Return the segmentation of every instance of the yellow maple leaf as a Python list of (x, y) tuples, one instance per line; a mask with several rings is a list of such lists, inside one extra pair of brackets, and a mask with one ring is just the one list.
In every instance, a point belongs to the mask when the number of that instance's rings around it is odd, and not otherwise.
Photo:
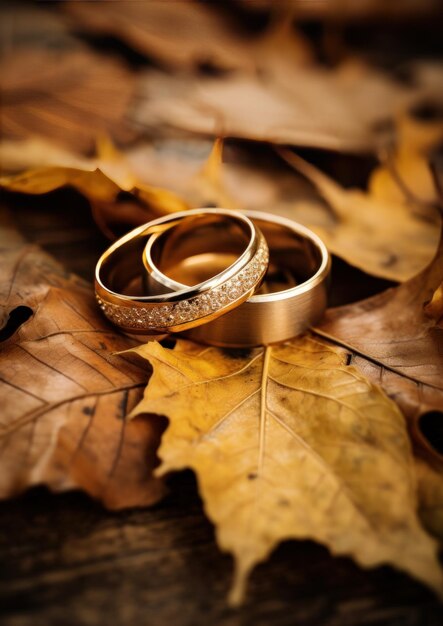
[(172, 351), (155, 342), (133, 349), (137, 354), (149, 360), (154, 370), (143, 399), (131, 414), (152, 413), (166, 415), (171, 421), (160, 446), (161, 474), (188, 467), (196, 472), (207, 514), (216, 526), (219, 546), (236, 556), (236, 574), (230, 598), (232, 604), (241, 602), (248, 573), (258, 562), (263, 561), (280, 541), (290, 538), (313, 539), (327, 545), (333, 554), (350, 555), (365, 568), (387, 563), (402, 569), (441, 592), (443, 579), (436, 557), (436, 544), (423, 530), (418, 519), (412, 454), (404, 419), (394, 402), (353, 367), (346, 365), (346, 352), (305, 336), (284, 344), (247, 351), (228, 351), (179, 340)]
[(356, 267), (373, 275), (395, 281), (403, 281), (409, 279), (423, 269), (431, 260), (437, 247), (439, 238), (439, 214), (430, 207), (427, 216), (420, 216), (404, 201), (379, 197), (358, 189), (345, 189), (324, 173), (291, 151), (278, 148), (278, 153), (292, 166), (314, 184), (320, 194), (333, 210), (337, 220), (328, 227), (311, 225), (322, 238), (332, 252)]
[(106, 136), (101, 136), (97, 141), (97, 156), (91, 159), (72, 156), (67, 152), (43, 140), (34, 138), (21, 142), (3, 142), (1, 146), (2, 159), (13, 164), (23, 163), (29, 153), (29, 160), (34, 166), (19, 174), (5, 175), (0, 177), (0, 188), (15, 192), (34, 194), (43, 194), (67, 185), (74, 187), (91, 202), (96, 218), (100, 225), (106, 226), (107, 221), (119, 221), (119, 208), (113, 210), (113, 204), (122, 190), (132, 195), (135, 201), (130, 212), (122, 213), (122, 221), (138, 224), (160, 215), (189, 208), (189, 204), (177, 194), (169, 190), (144, 183), (134, 174), (125, 154), (119, 151)]
[(437, 149), (443, 139), (443, 122), (440, 117), (432, 118), (432, 108), (423, 106), (417, 113), (421, 113), (424, 118), (427, 113), (431, 119), (421, 119), (418, 115), (402, 114), (396, 119), (396, 128), (397, 140), (392, 154), (388, 154), (383, 163), (372, 171), (368, 184), (369, 190), (373, 197), (385, 202), (403, 202), (407, 200), (430, 204), (438, 202), (438, 194), (429, 164), (430, 156), (433, 150)]

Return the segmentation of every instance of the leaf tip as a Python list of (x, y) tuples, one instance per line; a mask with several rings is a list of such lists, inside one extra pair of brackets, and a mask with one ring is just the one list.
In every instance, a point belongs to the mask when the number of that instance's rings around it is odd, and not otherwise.
[(236, 562), (232, 584), (228, 594), (227, 603), (232, 608), (237, 608), (241, 606), (245, 600), (246, 590), (249, 574), (251, 570), (251, 566), (246, 566)]

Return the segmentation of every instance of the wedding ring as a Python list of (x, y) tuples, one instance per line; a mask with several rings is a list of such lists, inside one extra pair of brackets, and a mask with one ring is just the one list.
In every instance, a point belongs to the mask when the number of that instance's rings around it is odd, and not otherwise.
[[(196, 209), (172, 214), (157, 219), (133, 230), (114, 243), (101, 257), (96, 265), (95, 286), (97, 300), (106, 317), (124, 331), (137, 334), (155, 334), (186, 330), (211, 321), (247, 300), (259, 286), (266, 272), (269, 256), (268, 246), (262, 233), (248, 217), (238, 212), (225, 209)], [(235, 241), (238, 249), (237, 257), (219, 272), (190, 287), (182, 285), (172, 292), (147, 294), (140, 289), (140, 279), (143, 273), (142, 252), (153, 236), (167, 233), (170, 242), (176, 241), (186, 248), (186, 241), (192, 241), (198, 250), (211, 254), (220, 250), (221, 241)], [(210, 231), (212, 238), (207, 238)]]
[[(219, 318), (186, 333), (189, 338), (208, 344), (223, 347), (250, 347), (258, 345), (266, 345), (291, 339), (319, 321), (326, 307), (327, 299), (327, 279), (330, 268), (330, 257), (326, 247), (319, 237), (309, 229), (289, 219), (257, 211), (244, 212), (264, 234), (269, 246), (270, 260), (268, 271), (261, 289), (240, 306)], [(176, 238), (170, 239), (168, 233), (153, 235), (143, 253), (144, 264), (147, 271), (146, 282), (152, 293), (159, 289), (180, 290), (197, 279), (225, 264), (238, 252), (235, 242), (222, 242), (223, 251), (211, 255), (199, 254), (194, 247), (195, 254), (189, 255), (193, 246), (192, 238), (182, 242)]]

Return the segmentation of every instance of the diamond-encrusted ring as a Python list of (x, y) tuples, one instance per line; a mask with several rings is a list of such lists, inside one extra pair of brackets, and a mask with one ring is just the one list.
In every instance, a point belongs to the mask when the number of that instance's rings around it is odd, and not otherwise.
[[(224, 347), (250, 347), (258, 345), (265, 345), (288, 340), (318, 322), (326, 307), (327, 295), (327, 280), (330, 268), (330, 257), (326, 247), (319, 237), (307, 228), (291, 220), (262, 212), (245, 211), (245, 213), (263, 233), (269, 246), (270, 256), (269, 268), (262, 288), (239, 307), (205, 326), (193, 329), (186, 333), (190, 338), (209, 344)], [(186, 283), (192, 283), (194, 276), (198, 275), (203, 263), (207, 272), (218, 265), (217, 255), (190, 257), (183, 241), (175, 241), (172, 249), (161, 245), (161, 237), (154, 235), (144, 253), (145, 266), (149, 274), (150, 291), (169, 289), (183, 289)], [(235, 246), (230, 250), (235, 253)]]
[[(248, 299), (260, 285), (268, 268), (269, 252), (265, 237), (250, 219), (240, 212), (224, 209), (210, 209), (202, 208), (170, 214), (152, 221), (131, 231), (113, 244), (101, 257), (96, 265), (95, 282), (96, 297), (99, 305), (108, 319), (124, 331), (139, 334), (155, 334), (186, 330), (209, 322), (230, 311)], [(199, 250), (209, 255), (219, 251), (223, 242), (236, 241), (240, 248), (237, 258), (193, 286), (185, 286), (173, 292), (159, 293), (146, 293), (146, 284), (143, 291), (141, 282), (143, 271), (142, 254), (151, 237), (161, 235), (172, 241), (179, 239), (182, 245), (187, 241), (190, 246), (198, 245)], [(209, 231), (218, 233), (214, 241), (206, 236)]]

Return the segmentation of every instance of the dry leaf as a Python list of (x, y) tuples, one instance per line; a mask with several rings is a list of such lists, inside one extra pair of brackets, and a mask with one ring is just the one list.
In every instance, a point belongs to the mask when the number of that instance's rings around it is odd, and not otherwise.
[(443, 311), (442, 301), (439, 296), (443, 279), (443, 238), (432, 263), (417, 276), (398, 286), (366, 300), (347, 306), (329, 310), (320, 328), (314, 331), (335, 343), (347, 347), (353, 355), (352, 361), (365, 376), (379, 384), (397, 404), (407, 418), (410, 432), (420, 458), (415, 460), (418, 472), (418, 492), (420, 517), (427, 528), (439, 538), (443, 538), (443, 518), (441, 511), (443, 500), (443, 459), (439, 442), (423, 430), (423, 418), (434, 425), (438, 433), (443, 411), (443, 330), (439, 325)]
[(305, 40), (297, 33), (277, 23), (271, 31), (263, 36), (246, 35), (234, 21), (232, 13), (229, 20), (222, 11), (217, 11), (217, 5), (209, 6), (191, 0), (175, 3), (173, 12), (166, 2), (111, 2), (103, 4), (98, 11), (94, 4), (73, 2), (66, 3), (65, 8), (72, 19), (86, 29), (119, 37), (139, 52), (176, 68), (194, 68), (207, 65), (227, 70), (242, 70), (251, 72), (264, 64), (268, 66), (275, 61), (280, 62), (302, 62), (310, 58), (310, 50)]
[[(443, 487), (442, 454), (438, 446), (423, 429), (423, 419), (427, 416), (437, 427), (443, 412), (443, 330), (439, 325), (443, 309), (441, 300), (432, 296), (440, 292), (443, 276), (443, 239), (432, 263), (420, 274), (399, 286), (368, 299), (348, 306), (331, 309), (327, 312), (325, 320), (316, 332), (358, 353), (354, 362), (365, 375), (382, 385), (384, 389), (398, 404), (408, 419), (410, 432), (419, 450), (420, 455), (436, 466), (433, 470), (424, 460), (419, 463), (427, 467), (420, 469), (419, 494), (421, 515), (427, 524), (434, 513), (437, 517), (432, 523), (434, 530), (440, 523), (439, 507), (440, 491)], [(443, 537), (443, 527), (439, 525), (439, 535)], [(433, 497), (437, 497), (433, 506), (429, 505)]]
[(86, 151), (92, 149), (97, 132), (106, 132), (121, 142), (132, 140), (137, 134), (123, 118), (133, 94), (135, 75), (128, 67), (117, 59), (93, 52), (72, 35), (60, 14), (37, 5), (14, 3), (14, 7), (6, 5), (0, 8), (4, 43), (0, 77), (2, 97), (2, 136), (19, 138), (39, 136), (49, 138), (75, 150)]
[(65, 8), (73, 21), (90, 30), (120, 37), (141, 53), (158, 58), (162, 62), (179, 67), (187, 67), (205, 63), (211, 63), (227, 69), (242, 67), (252, 68), (252, 61), (247, 55), (248, 46), (246, 40), (223, 24), (221, 17), (207, 7), (196, 2), (175, 2), (173, 12), (167, 2), (104, 2), (99, 11), (94, 4), (74, 2), (66, 3)]
[(23, 242), (14, 227), (2, 218), (0, 234), (2, 261), (0, 272), (0, 331), (1, 341), (0, 364), (0, 394), (3, 402), (0, 424), (0, 497), (5, 498), (19, 493), (31, 486), (44, 484), (54, 491), (81, 488), (110, 508), (151, 504), (161, 497), (163, 490), (161, 482), (152, 476), (161, 430), (161, 424), (141, 418), (128, 422), (125, 416), (137, 403), (148, 376), (147, 371), (129, 360), (112, 354), (133, 346), (134, 341), (114, 331), (99, 313), (91, 287), (87, 283), (68, 273), (52, 258), (35, 246)]
[(59, 166), (82, 169), (90, 166), (90, 161), (86, 158), (71, 152), (51, 141), (33, 136), (27, 139), (17, 140), (3, 138), (0, 143), (0, 172), (2, 176), (13, 174), (20, 173), (26, 170), (55, 166)]
[(265, 559), (279, 542), (287, 538), (314, 539), (328, 546), (334, 554), (349, 555), (365, 567), (388, 563), (406, 571), (441, 592), (442, 577), (435, 554), (436, 547), (420, 526), (416, 512), (417, 507), (411, 450), (403, 417), (394, 403), (355, 369), (346, 365), (346, 353), (306, 336), (288, 343), (251, 351), (224, 351), (178, 340), (175, 350), (169, 350), (154, 342), (135, 349), (137, 354), (149, 360), (153, 368), (153, 374), (142, 401), (132, 412), (133, 416), (145, 411), (169, 416), (170, 424), (163, 437), (160, 452), (162, 462), (160, 474), (190, 466), (197, 473), (200, 489), (208, 515), (217, 526), (217, 539), (222, 549), (232, 552), (236, 559), (236, 576), (230, 599), (235, 604), (241, 600), (246, 578), (255, 564)]
[[(398, 203), (407, 200), (417, 203), (428, 204), (437, 203), (438, 197), (435, 184), (429, 164), (430, 156), (443, 140), (443, 121), (440, 114), (440, 118), (434, 119), (432, 114), (436, 114), (431, 104), (423, 104), (415, 115), (401, 115), (397, 121), (397, 139), (393, 154), (388, 153), (383, 164), (372, 172), (369, 182), (369, 191), (372, 196), (383, 201)], [(425, 117), (430, 115), (431, 119)]]
[(366, 366), (365, 373), (376, 379), (401, 407), (410, 422), (411, 431), (424, 448), (431, 452), (429, 444), (422, 435), (418, 423), (421, 415), (428, 411), (443, 411), (443, 330), (439, 325), (443, 311), (443, 303), (438, 296), (443, 279), (443, 237), (432, 263), (418, 275), (398, 286), (368, 299), (346, 306), (328, 310), (322, 325), (315, 331), (359, 353), (363, 363), (366, 358), (373, 362)]
[(430, 92), (428, 85), (411, 88), (401, 85), (380, 72), (356, 61), (349, 62), (334, 70), (313, 66), (305, 67), (294, 64), (292, 72), (266, 71), (264, 75), (236, 74), (214, 78), (210, 77), (170, 76), (154, 71), (147, 72), (139, 85), (139, 92), (131, 116), (136, 122), (152, 129), (158, 128), (159, 124), (197, 133), (266, 141), (279, 144), (290, 144), (353, 152), (375, 150), (377, 145), (373, 127)]
[[(221, 167), (221, 143), (194, 137), (172, 138), (160, 138), (113, 155), (115, 149), (102, 139), (99, 143), (99, 158), (88, 159), (74, 155), (44, 140), (34, 139), (23, 141), (4, 140), (0, 144), (0, 158), (5, 174), (29, 170), (24, 175), (26, 186), (22, 185), (22, 175), (2, 179), (5, 185), (24, 192), (52, 188), (53, 178), (47, 186), (48, 174), (54, 172), (61, 178), (56, 182), (67, 183), (70, 178), (62, 176), (68, 167), (71, 176), (72, 169), (80, 170), (75, 178), (77, 187), (94, 202), (95, 186), (91, 190), (83, 184), (85, 177), (96, 185), (105, 182), (109, 196), (100, 194), (100, 205), (97, 217), (101, 227), (109, 235), (117, 224), (137, 225), (145, 222), (155, 214), (192, 207), (217, 205), (274, 212), (307, 224), (317, 224), (326, 228), (334, 223), (332, 212), (303, 177), (266, 159), (259, 159), (256, 153), (252, 155), (243, 147), (228, 145), (228, 156)], [(148, 199), (148, 206), (141, 202), (112, 202), (121, 189), (131, 189), (132, 184), (144, 189), (158, 190), (160, 195), (153, 206), (151, 197), (136, 192), (139, 198)], [(116, 185), (110, 184), (94, 171), (98, 168)]]
[(425, 307), (433, 298), (434, 293), (440, 286), (443, 280), (443, 236), (433, 261), (429, 266), (416, 276), (395, 288), (389, 289), (371, 298), (346, 306), (330, 309), (318, 329), (391, 370), (416, 381), (443, 390), (443, 331), (437, 324), (440, 316), (435, 309), (431, 315)]
[[(435, 14), (439, 7), (439, 3), (434, 0), (409, 0), (405, 2), (401, 0), (392, 0), (388, 4), (383, 0), (354, 0), (354, 2), (344, 2), (340, 0), (329, 0), (325, 2), (296, 2), (297, 16), (302, 20), (320, 20), (340, 24), (369, 19), (374, 20), (383, 20), (395, 18), (418, 18)], [(252, 11), (256, 9), (261, 10), (265, 8), (272, 9), (275, 5), (275, 0), (255, 0), (251, 2), (247, 0), (239, 0), (247, 10)]]
[[(117, 224), (136, 225), (146, 222), (158, 215), (189, 208), (188, 204), (176, 194), (168, 190), (145, 184), (137, 179), (125, 155), (116, 149), (107, 138), (103, 137), (97, 143), (97, 158), (89, 159), (71, 156), (60, 149), (51, 146), (42, 160), (45, 165), (34, 168), (19, 174), (0, 177), (0, 187), (9, 191), (33, 194), (42, 194), (69, 185), (81, 192), (90, 202), (97, 222), (104, 232), (112, 238), (114, 234), (111, 228)], [(29, 150), (29, 160), (35, 163), (38, 151), (46, 146), (46, 142), (36, 139), (31, 139), (20, 146), (10, 142), (3, 142), (0, 148), (2, 156), (9, 167), (17, 165), (20, 161), (19, 153), (22, 147), (22, 163), (25, 158), (24, 154)], [(128, 198), (120, 203), (119, 198), (122, 191), (128, 192)], [(58, 165), (52, 165), (56, 158)]]
[(417, 213), (404, 201), (390, 201), (375, 197), (369, 193), (356, 189), (345, 189), (314, 166), (289, 150), (277, 149), (282, 157), (316, 186), (318, 191), (333, 209), (336, 219), (335, 223), (329, 228), (314, 226), (315, 230), (323, 239), (331, 251), (356, 267), (376, 276), (396, 281), (405, 281), (427, 266), (433, 256), (438, 243), (439, 233), (439, 225), (438, 212), (430, 207), (426, 216)]
[(205, 197), (212, 197), (216, 205), (227, 208), (237, 210), (241, 208), (226, 190), (222, 178), (223, 154), (223, 138), (217, 138), (214, 143), (209, 155), (201, 170), (197, 173), (192, 182), (198, 193)]
[(12, 53), (3, 57), (0, 68), (2, 99), (2, 132), (4, 136), (18, 138), (33, 136), (43, 136), (57, 141), (62, 145), (82, 151), (91, 150), (98, 132), (106, 132), (121, 142), (134, 138), (135, 132), (130, 129), (124, 117), (133, 94), (135, 82), (133, 73), (115, 59), (111, 59), (81, 48), (70, 50), (37, 49), (33, 48), (14, 49)]
[(302, 223), (312, 223), (327, 227), (334, 222), (333, 213), (303, 177), (271, 160), (267, 154), (263, 158), (243, 146), (229, 144), (225, 148), (220, 138), (215, 141), (195, 137), (173, 138), (162, 138), (127, 151), (125, 156), (137, 178), (150, 184), (154, 183), (172, 191), (193, 206), (219, 206), (271, 212), (294, 219)]

